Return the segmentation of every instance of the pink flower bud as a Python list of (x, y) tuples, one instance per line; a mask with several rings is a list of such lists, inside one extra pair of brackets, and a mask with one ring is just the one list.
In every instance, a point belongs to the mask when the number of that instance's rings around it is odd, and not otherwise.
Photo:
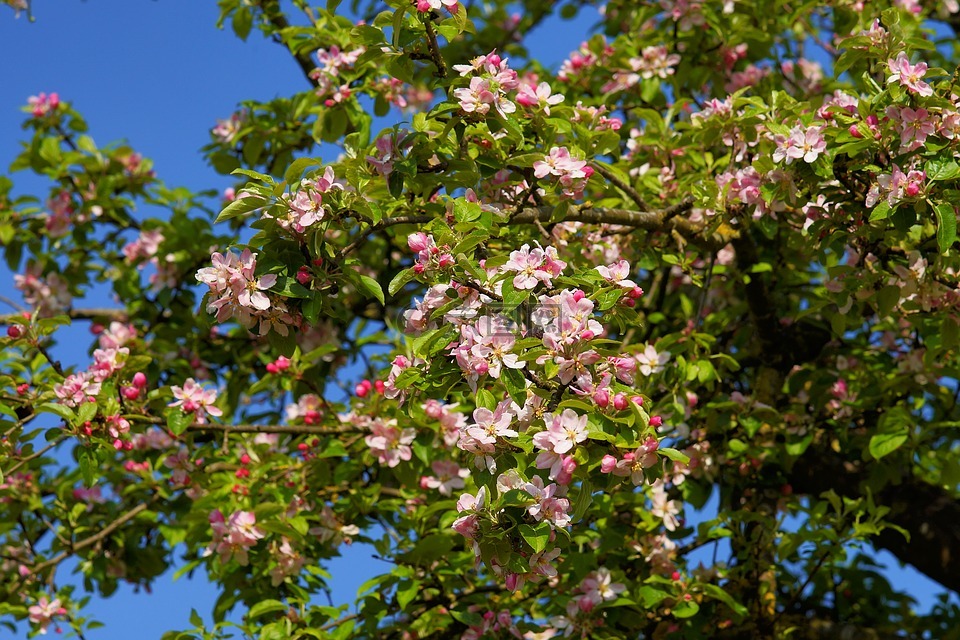
[(280, 356), (275, 362), (275, 364), (278, 370), (283, 371), (287, 370), (291, 366), (291, 362), (288, 358), (284, 356)]
[(873, 114), (869, 114), (865, 119), (867, 123), (871, 128), (875, 127), (879, 124), (879, 120), (877, 116)]
[(629, 297), (634, 299), (639, 298), (644, 294), (644, 290), (640, 287), (636, 285), (628, 294)]
[(146, 387), (148, 383), (147, 378), (144, 373), (138, 372), (134, 374), (132, 381), (134, 386), (138, 388), (142, 389)]
[(625, 394), (619, 393), (614, 396), (613, 401), (614, 408), (618, 411), (621, 411), (625, 409), (629, 406), (628, 400)]
[(312, 279), (312, 275), (307, 266), (301, 266), (296, 275), (296, 280), (302, 285), (307, 285)]
[(638, 406), (642, 406), (644, 401), (642, 396), (637, 395), (633, 396), (632, 396), (631, 400)]
[(447, 268), (453, 265), (455, 261), (452, 255), (448, 253), (440, 255), (439, 264), (439, 268)]
[(382, 395), (385, 390), (385, 383), (381, 380), (377, 380), (374, 384), (374, 388), (377, 393)]
[(586, 295), (582, 290), (578, 289), (574, 291), (573, 296), (574, 300), (577, 302), (581, 301)]
[(140, 394), (140, 390), (136, 387), (131, 386), (122, 388), (122, 393), (125, 399), (133, 401), (137, 399)]
[(474, 369), (478, 375), (486, 375), (489, 370), (489, 365), (486, 361), (482, 360), (477, 362), (474, 366)]
[(279, 370), (278, 371), (277, 365), (273, 362), (266, 364), (266, 371), (271, 374), (277, 374)]
[(581, 340), (587, 341), (592, 340), (595, 336), (595, 332), (588, 330), (584, 330), (580, 335)]
[(609, 393), (606, 389), (600, 389), (593, 394), (593, 399), (597, 406), (601, 408), (606, 408), (609, 404), (610, 400)]
[(422, 263), (418, 263), (413, 266), (414, 273), (419, 275), (425, 272), (425, 267)]
[(245, 453), (241, 455), (240, 459), (240, 463), (243, 465), (248, 465), (251, 461), (251, 460), (250, 456), (246, 453)]
[(20, 337), (23, 333), (22, 327), (18, 325), (9, 325), (6, 332), (8, 337), (12, 339), (16, 339)]
[(601, 461), (601, 466), (600, 468), (602, 473), (609, 473), (616, 467), (618, 460), (613, 456), (608, 454), (603, 457)]
[(849, 130), (850, 135), (858, 139), (863, 138), (863, 135), (856, 124), (854, 124), (849, 127), (848, 132)]
[(356, 396), (363, 398), (367, 396), (370, 390), (369, 386), (362, 383), (358, 383), (355, 387), (354, 391)]
[(920, 187), (917, 183), (913, 182), (909, 182), (905, 188), (905, 192), (908, 197), (914, 197), (918, 195), (920, 191)]
[(654, 415), (656, 416), (651, 416), (649, 422), (650, 426), (655, 428), (659, 428), (663, 423), (662, 417), (658, 415)]
[(418, 253), (428, 248), (430, 244), (428, 236), (422, 232), (416, 232), (409, 235), (407, 240), (409, 248), (413, 251)]
[(621, 300), (621, 303), (625, 306), (631, 308), (635, 307), (636, 303), (636, 299), (628, 297), (626, 298)]

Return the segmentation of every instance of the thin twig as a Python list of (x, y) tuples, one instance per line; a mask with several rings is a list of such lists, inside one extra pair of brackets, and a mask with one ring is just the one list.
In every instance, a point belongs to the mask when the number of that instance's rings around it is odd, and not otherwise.
[(600, 175), (623, 191), (633, 200), (636, 205), (642, 209), (647, 210), (651, 209), (644, 199), (634, 187), (622, 180), (614, 173), (598, 162), (591, 165)]

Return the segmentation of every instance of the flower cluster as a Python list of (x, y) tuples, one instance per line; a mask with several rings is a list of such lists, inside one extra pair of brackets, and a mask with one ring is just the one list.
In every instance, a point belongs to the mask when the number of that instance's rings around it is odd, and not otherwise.
[(318, 67), (311, 71), (310, 77), (318, 82), (317, 95), (322, 98), (328, 96), (341, 94), (337, 97), (327, 99), (327, 106), (331, 106), (350, 94), (349, 85), (343, 83), (340, 77), (342, 70), (351, 69), (365, 50), (362, 46), (347, 52), (342, 51), (338, 46), (334, 45), (328, 49), (320, 49), (315, 53), (318, 61)]
[(239, 564), (244, 566), (248, 564), (248, 550), (256, 545), (259, 541), (265, 537), (265, 532), (256, 525), (256, 517), (252, 512), (242, 511), (233, 512), (226, 520), (220, 510), (216, 509), (210, 514), (209, 519), (213, 532), (213, 539), (206, 551), (206, 556), (216, 552), (220, 557), (221, 562), (226, 563), (235, 558)]
[(56, 92), (48, 94), (42, 92), (35, 96), (28, 97), (28, 107), (32, 115), (36, 118), (41, 118), (58, 109), (60, 104), (60, 99)]
[(36, 263), (30, 263), (24, 274), (14, 274), (14, 287), (21, 291), (25, 302), (29, 305), (37, 309), (39, 317), (50, 317), (64, 312), (71, 306), (72, 300), (68, 283), (60, 277), (59, 273), (51, 272), (44, 277), (42, 267)]
[(180, 407), (183, 412), (195, 414), (196, 423), (205, 424), (207, 415), (218, 417), (222, 415), (222, 410), (215, 406), (217, 395), (216, 390), (204, 388), (192, 378), (188, 378), (182, 386), (172, 386), (171, 388), (175, 401), (169, 404), (170, 407)]
[(259, 335), (265, 335), (272, 329), (282, 335), (287, 335), (294, 320), (281, 301), (272, 301), (265, 292), (277, 283), (277, 275), (266, 274), (258, 278), (255, 274), (257, 255), (246, 249), (238, 256), (230, 251), (225, 255), (218, 252), (212, 253), (212, 266), (201, 269), (195, 274), (198, 281), (208, 285), (212, 300), (207, 303), (207, 313), (216, 314), (217, 322), (224, 322), (233, 317), (242, 325), (250, 329), (259, 322)]
[(366, 436), (364, 440), (372, 454), (376, 456), (379, 463), (388, 467), (395, 467), (402, 461), (409, 461), (412, 456), (412, 450), (410, 446), (416, 437), (416, 432), (413, 428), (399, 429), (396, 419), (386, 420), (378, 418), (373, 420), (369, 426), (371, 434)]
[(872, 185), (866, 196), (865, 203), (866, 207), (874, 207), (883, 197), (891, 207), (896, 205), (905, 198), (915, 198), (922, 195), (926, 179), (926, 175), (924, 171), (917, 169), (910, 169), (906, 174), (897, 164), (893, 163), (891, 174), (882, 174), (877, 177), (877, 183)]
[(46, 596), (41, 596), (36, 603), (28, 608), (28, 614), (30, 622), (39, 625), (39, 634), (46, 634), (49, 627), (55, 617), (62, 617), (67, 615), (67, 610), (62, 605), (61, 601), (58, 599), (49, 600)]
[(594, 173), (593, 168), (588, 165), (586, 161), (578, 159), (572, 156), (567, 148), (554, 146), (543, 160), (534, 162), (533, 167), (535, 176), (540, 180), (549, 176), (555, 176), (558, 180), (563, 195), (570, 198), (577, 198), (581, 197), (587, 181)]
[(556, 248), (550, 247), (543, 249), (539, 245), (532, 250), (529, 245), (524, 244), (521, 249), (511, 252), (508, 262), (501, 267), (501, 272), (513, 272), (517, 274), (511, 282), (516, 290), (526, 290), (535, 288), (538, 283), (542, 283), (548, 287), (552, 285), (552, 279), (559, 276), (568, 263), (559, 259)]
[(507, 114), (516, 112), (516, 105), (507, 98), (507, 93), (518, 88), (520, 84), (516, 71), (509, 68), (506, 60), (494, 51), (486, 55), (473, 59), (469, 65), (454, 65), (454, 69), (458, 71), (461, 77), (470, 77), (469, 87), (462, 87), (454, 90), (453, 95), (459, 102), (461, 108), (465, 113), (486, 116), (492, 108), (502, 117), (506, 118)]
[(431, 271), (447, 269), (453, 265), (455, 261), (447, 246), (438, 247), (432, 235), (428, 235), (422, 232), (417, 232), (409, 235), (407, 240), (409, 248), (418, 254), (414, 270), (418, 274), (423, 274)]
[(225, 144), (229, 144), (233, 142), (248, 118), (248, 114), (245, 110), (234, 113), (227, 119), (218, 119), (216, 124), (211, 130), (211, 134), (218, 143)]
[[(332, 167), (328, 166), (320, 176), (314, 179), (305, 179), (301, 182), (300, 187), (292, 196), (285, 196), (283, 200), (286, 210), (286, 216), (276, 218), (277, 222), (282, 228), (291, 230), (297, 234), (303, 234), (308, 228), (324, 219), (324, 195), (332, 190), (343, 190), (343, 185), (337, 181)], [(272, 217), (265, 213), (263, 217)]]

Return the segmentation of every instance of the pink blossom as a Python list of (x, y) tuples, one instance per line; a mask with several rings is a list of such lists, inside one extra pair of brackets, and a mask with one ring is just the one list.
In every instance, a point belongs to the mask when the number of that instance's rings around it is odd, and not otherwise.
[(377, 458), (379, 463), (391, 468), (396, 466), (402, 461), (409, 461), (413, 455), (410, 445), (415, 439), (416, 431), (411, 428), (401, 430), (396, 424), (396, 420), (385, 421), (377, 418), (371, 425), (371, 434), (363, 439), (372, 452)]
[(650, 376), (659, 373), (664, 370), (664, 365), (670, 360), (670, 356), (669, 352), (658, 352), (653, 345), (647, 345), (642, 352), (635, 355), (638, 366), (638, 371), (645, 376)]
[(536, 107), (541, 108), (545, 115), (550, 115), (550, 107), (558, 104), (564, 101), (564, 95), (560, 94), (553, 94), (548, 83), (542, 82), (535, 86), (531, 84), (522, 84), (519, 89), (516, 99), (517, 103), (525, 107)]
[(546, 414), (544, 419), (547, 425), (547, 430), (538, 433), (533, 436), (533, 442), (540, 449), (559, 454), (564, 454), (570, 451), (578, 444), (586, 440), (588, 435), (587, 428), (587, 415), (580, 416), (573, 410), (568, 408), (559, 414)]
[(27, 101), (32, 115), (36, 118), (41, 118), (58, 109), (60, 102), (59, 96), (55, 92), (48, 94), (42, 92), (35, 96), (30, 96)]
[(29, 621), (40, 626), (39, 631), (40, 634), (46, 634), (49, 626), (55, 617), (65, 616), (68, 612), (62, 605), (59, 599), (48, 600), (47, 596), (41, 596), (35, 605), (28, 607)]
[(777, 148), (772, 155), (774, 162), (780, 162), (786, 159), (786, 163), (790, 164), (794, 159), (802, 159), (809, 164), (816, 161), (820, 154), (826, 151), (826, 143), (820, 127), (813, 126), (805, 128), (799, 125), (792, 128), (789, 137), (777, 136)]
[(915, 65), (911, 65), (907, 54), (901, 51), (895, 59), (889, 59), (887, 63), (891, 73), (887, 80), (887, 85), (895, 81), (909, 91), (925, 97), (933, 95), (933, 88), (922, 80), (928, 68), (927, 63), (919, 62)]
[(437, 489), (441, 495), (450, 496), (455, 489), (463, 489), (465, 485), (464, 479), (470, 475), (469, 469), (461, 468), (455, 461), (446, 461), (438, 460), (431, 463), (431, 468), (436, 475), (434, 476), (424, 476), (421, 480), (420, 484), (422, 488)]
[(225, 563), (234, 557), (242, 567), (248, 564), (248, 549), (254, 546), (266, 535), (264, 531), (256, 526), (256, 517), (252, 512), (242, 511), (234, 512), (226, 521), (220, 510), (216, 509), (211, 513), (209, 520), (213, 533), (213, 539), (207, 549), (207, 555), (215, 552), (219, 554), (221, 562)]
[(632, 69), (645, 79), (656, 77), (665, 79), (674, 74), (676, 65), (680, 63), (681, 57), (675, 53), (669, 53), (665, 45), (644, 47), (639, 58), (631, 58), (629, 62)]
[(83, 372), (68, 376), (63, 383), (54, 385), (54, 392), (59, 400), (60, 404), (70, 407), (76, 407), (83, 403), (94, 400), (101, 390), (101, 383), (91, 373)]
[(936, 133), (937, 127), (937, 118), (924, 108), (915, 109), (908, 107), (898, 107), (891, 105), (886, 109), (886, 115), (895, 123), (895, 127), (900, 136), (900, 152), (903, 153), (916, 150), (923, 146), (927, 137)]
[(176, 401), (167, 405), (171, 407), (180, 407), (184, 413), (193, 413), (197, 423), (202, 424), (206, 423), (206, 416), (209, 415), (217, 417), (222, 416), (222, 410), (213, 405), (217, 399), (217, 392), (213, 389), (205, 389), (191, 377), (184, 382), (183, 387), (175, 386), (170, 387)]

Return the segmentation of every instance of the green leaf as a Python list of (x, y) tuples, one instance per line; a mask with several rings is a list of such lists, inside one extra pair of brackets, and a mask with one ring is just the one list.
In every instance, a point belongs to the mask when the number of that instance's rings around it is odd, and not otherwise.
[(410, 269), (406, 269), (397, 273), (388, 285), (388, 292), (391, 296), (395, 296), (404, 286), (415, 278), (415, 273), (411, 267)]
[(380, 302), (381, 306), (385, 305), (385, 300), (383, 291), (379, 283), (374, 279), (368, 276), (360, 274), (359, 277), (359, 283), (366, 292), (373, 296)]
[(900, 288), (895, 285), (887, 285), (878, 292), (877, 297), (878, 314), (882, 317), (888, 316), (900, 300)]
[(657, 453), (662, 456), (683, 464), (688, 464), (690, 459), (687, 455), (675, 449), (665, 447), (663, 448), (658, 448)]
[(954, 159), (950, 158), (941, 159), (935, 158), (928, 161), (925, 165), (925, 171), (927, 179), (934, 181), (952, 180), (960, 177), (960, 167)]
[(522, 406), (525, 402), (526, 398), (526, 385), (524, 375), (518, 370), (503, 366), (501, 369), (501, 374), (500, 378), (509, 394), (513, 400)]
[(94, 452), (87, 448), (80, 448), (77, 454), (79, 465), (84, 482), (87, 487), (93, 486), (99, 468), (99, 464), (97, 460)]
[(241, 6), (236, 12), (233, 17), (232, 23), (232, 27), (236, 35), (242, 40), (246, 40), (251, 30), (253, 22), (253, 17), (249, 8), (245, 6)]
[(531, 547), (535, 553), (539, 553), (545, 550), (550, 536), (551, 529), (548, 523), (542, 522), (535, 527), (530, 525), (524, 524), (519, 525), (518, 529), (522, 537)]
[(261, 208), (267, 204), (266, 200), (258, 196), (252, 195), (242, 197), (238, 197), (223, 209), (216, 219), (217, 223), (228, 220)]
[(874, 458), (879, 459), (895, 451), (907, 441), (908, 437), (906, 430), (890, 433), (879, 433), (872, 436), (869, 443), (869, 452)]
[(879, 202), (872, 210), (869, 219), (870, 222), (881, 220), (883, 220), (889, 217), (891, 213), (891, 208), (888, 202), (884, 200)]
[(179, 407), (172, 407), (167, 409), (165, 413), (166, 423), (169, 430), (176, 435), (184, 433), (193, 421), (193, 414), (184, 413)]
[(937, 239), (939, 250), (941, 254), (947, 253), (957, 238), (957, 216), (956, 211), (953, 205), (947, 203), (943, 203), (938, 205), (934, 208), (937, 216)]
[(699, 605), (693, 600), (688, 601), (684, 600), (680, 600), (672, 609), (672, 613), (674, 617), (681, 619), (689, 618), (697, 614), (699, 610)]
[(731, 595), (718, 585), (712, 584), (704, 584), (702, 587), (705, 594), (712, 598), (721, 601), (733, 610), (738, 616), (742, 617), (747, 615), (748, 611), (746, 607), (735, 600)]
[(60, 404), (47, 402), (38, 405), (37, 409), (39, 412), (52, 413), (57, 415), (65, 420), (69, 424), (75, 423), (76, 419), (76, 414), (70, 408)]
[(94, 402), (86, 402), (80, 406), (77, 412), (77, 416), (74, 422), (74, 424), (78, 426), (82, 425), (93, 418), (96, 414), (98, 410), (98, 405)]
[(421, 585), (420, 581), (416, 580), (410, 580), (406, 586), (402, 589), (398, 587), (396, 597), (401, 610), (405, 610), (408, 605), (414, 600), (420, 591)]
[(288, 610), (288, 605), (280, 601), (271, 599), (267, 599), (256, 603), (250, 609), (247, 617), (251, 619), (259, 617), (268, 613), (283, 611)]
[(305, 169), (312, 166), (318, 166), (322, 164), (320, 160), (312, 158), (298, 158), (290, 165), (284, 174), (284, 181), (291, 185), (296, 185), (300, 183), (301, 177)]

